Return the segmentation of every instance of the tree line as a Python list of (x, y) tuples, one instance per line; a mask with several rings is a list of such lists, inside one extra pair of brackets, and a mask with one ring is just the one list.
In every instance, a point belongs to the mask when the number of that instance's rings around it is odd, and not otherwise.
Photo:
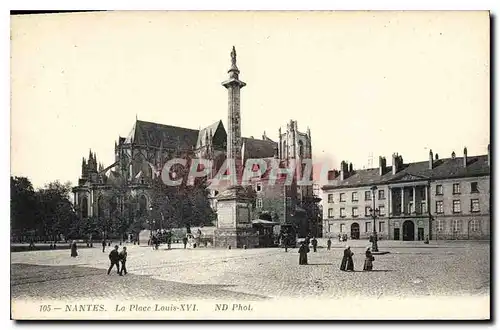
[[(71, 184), (55, 181), (35, 190), (29, 179), (25, 177), (11, 177), (11, 236), (13, 241), (27, 241), (32, 240), (52, 241), (64, 239), (93, 239), (112, 238), (125, 239), (127, 234), (137, 235), (142, 229), (164, 229), (186, 227), (189, 233), (191, 226), (212, 225), (216, 219), (216, 215), (210, 205), (207, 187), (207, 180), (203, 178), (198, 178), (194, 185), (185, 185), (186, 180), (179, 186), (168, 186), (163, 183), (160, 178), (156, 178), (151, 182), (149, 191), (150, 205), (145, 205), (141, 200), (141, 195), (133, 194), (125, 181), (119, 181), (106, 186), (101, 198), (97, 203), (97, 212), (91, 214), (81, 209), (81, 205), (75, 208), (71, 200)], [(183, 176), (188, 173), (179, 173)]]

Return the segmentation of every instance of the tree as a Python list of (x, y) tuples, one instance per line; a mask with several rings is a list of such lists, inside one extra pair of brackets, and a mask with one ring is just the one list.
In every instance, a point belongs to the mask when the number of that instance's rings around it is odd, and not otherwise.
[(11, 177), (10, 181), (11, 183), (11, 230), (13, 234), (19, 237), (25, 235), (28, 231), (36, 229), (36, 210), (37, 206), (35, 192), (31, 183), (27, 177)]
[(71, 183), (62, 184), (58, 181), (55, 181), (48, 184), (43, 188), (38, 190), (35, 194), (37, 203), (36, 212), (37, 220), (42, 224), (38, 227), (38, 231), (44, 236), (53, 240), (55, 240), (59, 238), (61, 234), (67, 237), (70, 232), (71, 225), (77, 220), (77, 216), (72, 204), (69, 199), (71, 187)]

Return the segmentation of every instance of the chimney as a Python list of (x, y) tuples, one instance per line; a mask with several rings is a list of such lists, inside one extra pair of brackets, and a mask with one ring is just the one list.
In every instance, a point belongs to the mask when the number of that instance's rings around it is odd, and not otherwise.
[(345, 180), (348, 176), (348, 166), (347, 162), (343, 161), (341, 162), (340, 179), (341, 180)]
[(433, 169), (433, 155), (432, 148), (429, 152), (429, 169)]
[(328, 181), (330, 181), (336, 179), (338, 177), (339, 173), (337, 170), (332, 170), (328, 171)]
[(464, 166), (466, 169), (467, 165), (467, 149), (468, 148), (464, 147), (464, 153), (463, 160)]
[(491, 166), (490, 153), (490, 144), (488, 144), (488, 149), (487, 147), (488, 153), (488, 166)]
[(454, 159), (455, 159), (456, 155), (454, 151), (453, 151), (451, 155), (451, 158)]
[(392, 158), (392, 174), (394, 175), (396, 174), (398, 170), (397, 167), (397, 163), (398, 159), (397, 158), (397, 154), (395, 153), (393, 153)]
[(379, 175), (381, 176), (385, 174), (386, 162), (386, 158), (381, 156), (379, 156)]
[(436, 161), (439, 160), (439, 156), (436, 152), (435, 159)]

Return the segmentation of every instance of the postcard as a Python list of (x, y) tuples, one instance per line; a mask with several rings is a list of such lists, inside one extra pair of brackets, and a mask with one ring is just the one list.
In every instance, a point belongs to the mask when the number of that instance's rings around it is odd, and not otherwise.
[(11, 318), (17, 320), (235, 320), (489, 320), (491, 279), (490, 138), (490, 13), (486, 11), (112, 11), (11, 15)]

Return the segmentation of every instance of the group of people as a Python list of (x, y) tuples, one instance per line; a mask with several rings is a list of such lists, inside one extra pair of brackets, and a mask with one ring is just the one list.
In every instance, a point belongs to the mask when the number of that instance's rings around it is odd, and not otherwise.
[[(345, 271), (354, 271), (354, 266), (353, 257), (354, 253), (351, 250), (349, 246), (346, 246), (343, 256), (340, 268), (340, 270)], [(363, 271), (372, 271), (373, 269), (373, 262), (375, 259), (371, 251), (371, 247), (367, 247), (365, 251), (365, 260), (364, 262)]]
[[(353, 256), (354, 254), (351, 250), (349, 246), (346, 246), (340, 266), (340, 270), (345, 271), (354, 271), (354, 265)], [(306, 240), (302, 241), (298, 251), (299, 253), (299, 265), (308, 265), (308, 257), (307, 255), (310, 251), (309, 245), (310, 243), (308, 239), (304, 239)], [(363, 269), (363, 271), (373, 271), (373, 262), (375, 259), (371, 251), (371, 247), (367, 247), (365, 253), (365, 259)], [(312, 242), (314, 252), (316, 252), (317, 246), (317, 242), (315, 238), (313, 238)], [(327, 244), (327, 250), (331, 250), (331, 241), (332, 240), (328, 239)]]
[[(116, 265), (118, 275), (122, 276), (127, 274), (126, 264), (127, 256), (127, 248), (123, 247), (122, 251), (118, 252), (119, 246), (115, 245), (114, 249), (109, 253), (110, 266), (107, 273), (109, 275), (114, 266)], [(120, 264), (121, 262), (121, 266), (120, 268)]]

